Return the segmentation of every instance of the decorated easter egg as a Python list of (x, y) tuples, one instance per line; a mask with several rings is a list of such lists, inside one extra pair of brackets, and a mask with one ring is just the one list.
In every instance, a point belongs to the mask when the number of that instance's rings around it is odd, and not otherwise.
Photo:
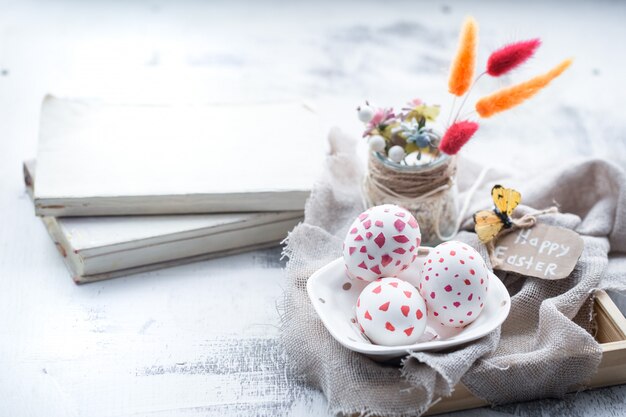
[(357, 321), (361, 330), (373, 343), (386, 346), (396, 346), (414, 344), (424, 332), (426, 325), (426, 306), (417, 289), (410, 284), (397, 278), (380, 278), (366, 286), (361, 293), (357, 301), (356, 308)]
[(463, 327), (474, 321), (483, 309), (489, 282), (489, 272), (484, 261), (478, 252), (466, 244), (458, 241), (450, 241), (441, 244), (432, 249), (423, 262), (419, 286), (420, 293), (427, 303), (430, 319), (444, 326), (455, 327)]
[(350, 278), (373, 282), (376, 278), (395, 276), (407, 268), (415, 260), (421, 239), (421, 235), (418, 223), (410, 212), (398, 206), (388, 204), (369, 208), (357, 217), (349, 228), (343, 244), (343, 256), (347, 273)]

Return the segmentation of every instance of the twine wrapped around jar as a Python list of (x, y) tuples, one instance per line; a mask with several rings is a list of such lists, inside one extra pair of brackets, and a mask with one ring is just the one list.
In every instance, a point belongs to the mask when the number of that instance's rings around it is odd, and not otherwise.
[(452, 238), (457, 231), (457, 204), (455, 184), (454, 180), (456, 172), (456, 157), (450, 157), (443, 155), (431, 162), (423, 165), (411, 166), (400, 165), (389, 161), (382, 155), (372, 152), (369, 157), (368, 168), (363, 184), (363, 196), (366, 207), (390, 203), (399, 205), (411, 211), (419, 223), (422, 235), (422, 243), (433, 244)]

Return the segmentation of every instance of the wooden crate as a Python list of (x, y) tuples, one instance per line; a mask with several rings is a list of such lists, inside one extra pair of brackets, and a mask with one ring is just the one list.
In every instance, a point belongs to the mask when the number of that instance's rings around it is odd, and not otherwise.
[[(597, 291), (595, 302), (595, 309), (598, 328), (596, 339), (601, 344), (603, 355), (597, 373), (588, 384), (589, 389), (626, 383), (626, 319), (605, 291)], [(460, 382), (451, 396), (443, 399), (432, 406), (425, 415), (431, 415), (486, 406), (487, 402), (472, 395)]]

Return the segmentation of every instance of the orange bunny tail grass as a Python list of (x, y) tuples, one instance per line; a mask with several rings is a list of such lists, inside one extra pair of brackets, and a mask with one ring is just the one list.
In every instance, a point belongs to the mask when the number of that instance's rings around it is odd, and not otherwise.
[(572, 63), (572, 59), (566, 59), (547, 73), (535, 77), (529, 80), (513, 86), (504, 88), (480, 99), (475, 106), (477, 112), (481, 117), (486, 118), (503, 111), (508, 110), (522, 103), (526, 100), (532, 97), (549, 84), (553, 80), (563, 73)]
[(471, 17), (467, 17), (464, 23), (460, 34), (458, 50), (451, 67), (448, 85), (450, 93), (460, 97), (467, 92), (471, 85), (475, 70), (476, 52), (478, 40), (478, 23)]

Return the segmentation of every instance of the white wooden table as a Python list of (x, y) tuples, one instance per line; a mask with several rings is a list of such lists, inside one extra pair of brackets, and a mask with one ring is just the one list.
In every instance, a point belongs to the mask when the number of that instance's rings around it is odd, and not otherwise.
[[(324, 103), (320, 110), (327, 120), (358, 132), (352, 109), (364, 97), (382, 104), (398, 104), (417, 95), (446, 105), (445, 72), (462, 16), (471, 11), (482, 24), (484, 53), (502, 42), (527, 36), (544, 36), (543, 52), (519, 77), (542, 70), (566, 55), (578, 57), (572, 72), (533, 104), (485, 125), (482, 139), (469, 145), (466, 156), (498, 159), (494, 164), (519, 166), (590, 154), (626, 163), (625, 126), (618, 103), (623, 103), (623, 57), (610, 54), (609, 48), (626, 38), (623, 3), (527, 5), (497, 4), (363, 2), (267, 3), (239, 2), (217, 5), (195, 2), (67, 2), (2, 2), (0, 9), (0, 320), (0, 416), (134, 416), (327, 415), (323, 395), (286, 376), (284, 355), (278, 342), (276, 302), (281, 296), (284, 279), (279, 248), (251, 253), (78, 287), (72, 283), (22, 187), (20, 163), (36, 153), (38, 106), (45, 92), (79, 96), (131, 98), (147, 101), (230, 101), (282, 97), (308, 97)], [(585, 415), (614, 416), (626, 414), (626, 386), (570, 395), (563, 401), (549, 400), (467, 412), (462, 415)], [(544, 152), (533, 153), (539, 143), (546, 143)]]

